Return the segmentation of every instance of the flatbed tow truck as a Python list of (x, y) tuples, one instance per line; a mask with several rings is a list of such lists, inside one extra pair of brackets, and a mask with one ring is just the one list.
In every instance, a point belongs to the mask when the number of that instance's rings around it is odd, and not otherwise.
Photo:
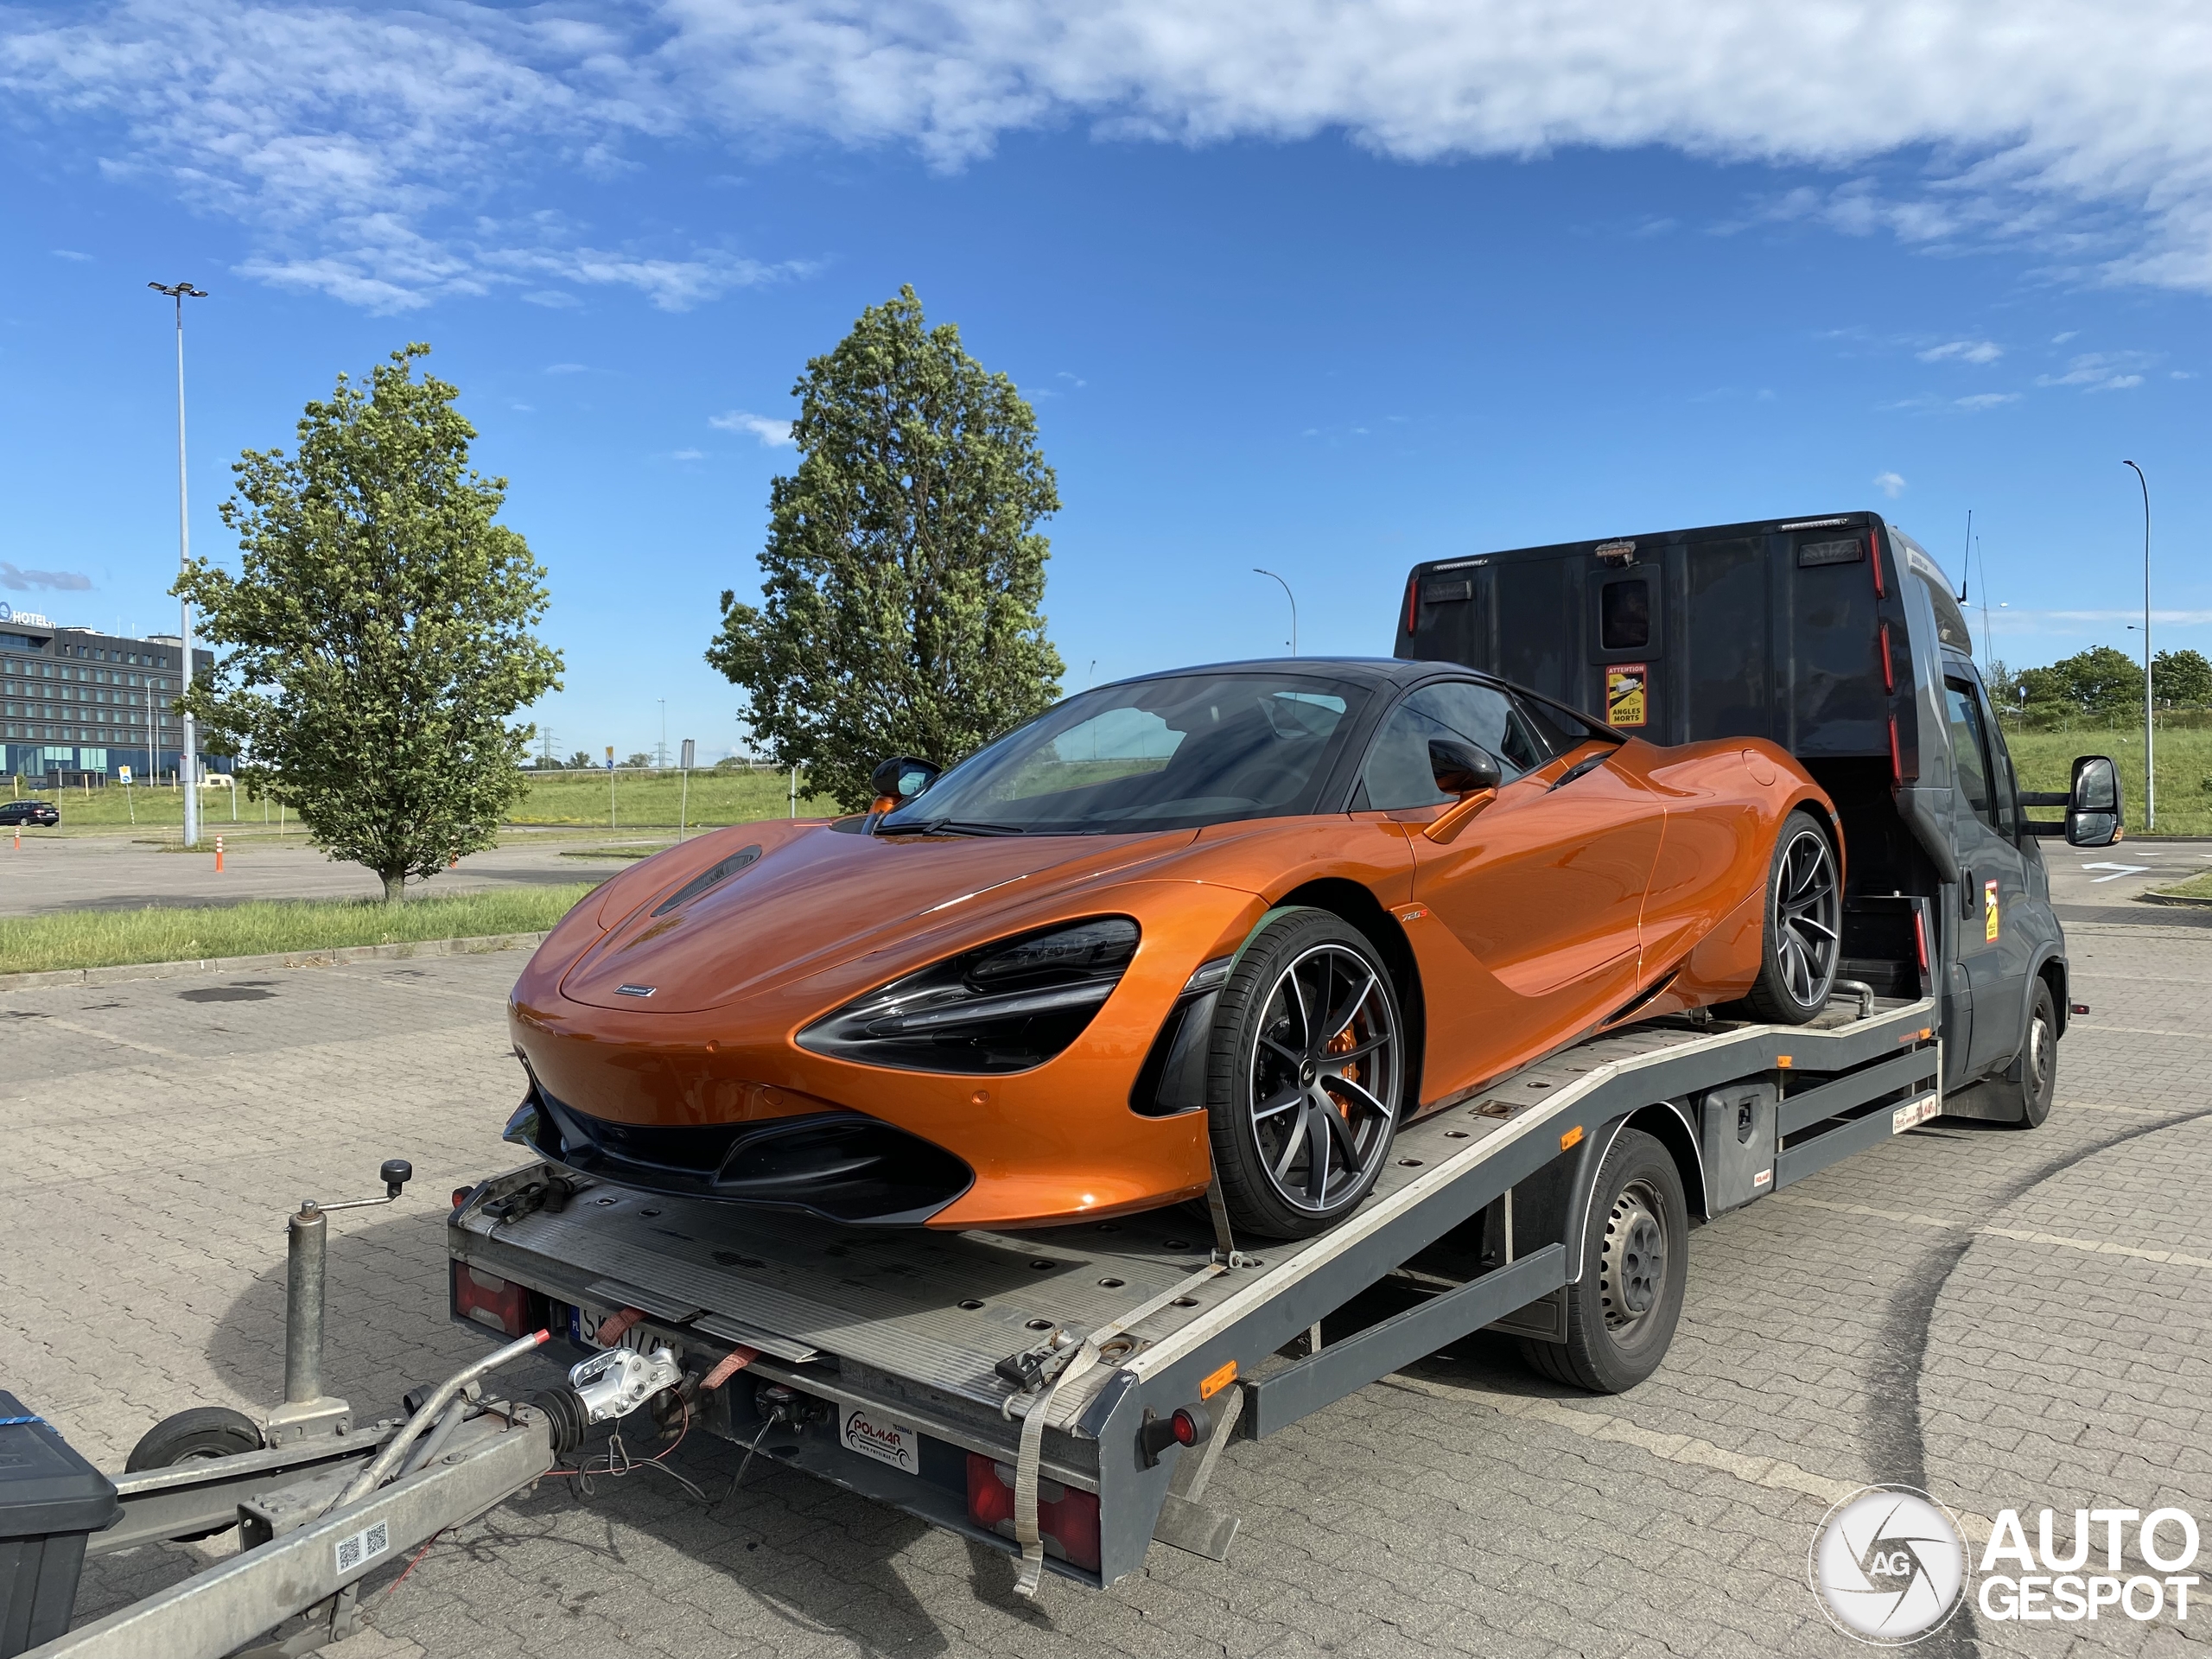
[[(302, 1653), (352, 1629), (359, 1580), (401, 1553), (522, 1491), (575, 1455), (594, 1427), (645, 1409), (663, 1430), (700, 1429), (1022, 1559), (1017, 1586), (1033, 1594), (1042, 1572), (1103, 1589), (1141, 1569), (1154, 1541), (1224, 1560), (1239, 1522), (1205, 1502), (1211, 1477), (1232, 1441), (1265, 1437), (1397, 1369), (1484, 1328), (1519, 1339), (1537, 1370), (1593, 1388), (1624, 1389), (1658, 1363), (1678, 1308), (1684, 1238), (1653, 1223), (1650, 1185), (1677, 1179), (1688, 1217), (1718, 1217), (1948, 1112), (2033, 1127), (2048, 1109), (2052, 1042), (2073, 1007), (2033, 836), (2103, 845), (2120, 831), (2111, 762), (2085, 759), (2069, 797), (2018, 797), (1999, 735), (1977, 765), (2009, 795), (2009, 820), (1968, 799), (1958, 710), (1980, 695), (1955, 607), (1923, 553), (1872, 514), (1645, 537), (1652, 615), (1700, 538), (1764, 548), (1780, 583), (1847, 563), (1846, 537), (1866, 538), (1891, 712), (1874, 790), (1859, 786), (1869, 756), (1825, 760), (1853, 870), (1836, 998), (1808, 1026), (1766, 1026), (1700, 1010), (1590, 1036), (1403, 1128), (1373, 1195), (1335, 1229), (1298, 1243), (1236, 1241), (1216, 1203), (1023, 1232), (875, 1230), (644, 1193), (537, 1161), (456, 1194), (448, 1227), (450, 1312), (505, 1343), (392, 1419), (363, 1426), (320, 1388), (321, 1214), (311, 1205), (292, 1219), (286, 1402), (259, 1421), (203, 1409), (165, 1421), (111, 1486), (86, 1466), (52, 1493), (43, 1529), (47, 1574), (17, 1567), (16, 1609), (0, 1604), (0, 1656), (35, 1640), (38, 1659)], [(242, 1523), (240, 1553), (132, 1606), (64, 1635), (78, 1553), (203, 1535)], [(1399, 654), (1481, 654), (1420, 636), (1432, 601), (1508, 606), (1510, 570), (1440, 580), (1425, 566), (1410, 581)], [(1579, 1332), (1647, 1316), (1664, 1321), (1631, 1374), (1596, 1376), (1573, 1355)], [(501, 1402), (481, 1388), (501, 1365), (555, 1341), (583, 1351), (565, 1387)], [(1632, 541), (1497, 556), (1602, 587), (1638, 569)], [(1599, 678), (1551, 693), (1599, 708), (1620, 673), (1593, 650)], [(1976, 826), (1996, 827), (2025, 876), (2000, 896), (1998, 861)], [(1974, 950), (2000, 937), (2028, 942), (2008, 980)], [(1666, 696), (1665, 677), (1638, 663), (1639, 712)], [(49, 1429), (0, 1422), (0, 1433), (40, 1435), (60, 1467), (73, 1456)], [(2021, 806), (2065, 806), (2066, 825), (2029, 823)], [(12, 1524), (0, 1490), (0, 1551), (35, 1529)], [(1787, 706), (1795, 748), (1821, 750)]]

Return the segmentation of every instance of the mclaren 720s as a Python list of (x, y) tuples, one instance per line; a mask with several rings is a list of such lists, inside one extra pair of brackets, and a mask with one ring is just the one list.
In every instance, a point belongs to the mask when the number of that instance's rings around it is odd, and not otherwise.
[(1834, 808), (1789, 755), (1760, 740), (1656, 747), (1510, 685), (1439, 664), (1297, 658), (1163, 672), (1074, 696), (942, 773), (920, 760), (885, 761), (864, 817), (742, 824), (687, 841), (622, 873), (582, 902), (543, 943), (512, 994), (511, 1027), (529, 1088), (506, 1135), (576, 1173), (631, 1188), (806, 1211), (844, 1224), (1000, 1229), (1112, 1216), (1219, 1192), (1238, 1230), (1275, 1238), (1310, 1236), (1346, 1216), (1376, 1181), (1401, 1122), (1443, 1108), (1550, 1051), (1605, 1027), (1730, 1002), (1765, 1020), (1804, 1022), (1826, 1006), (1839, 963), (1841, 886)]

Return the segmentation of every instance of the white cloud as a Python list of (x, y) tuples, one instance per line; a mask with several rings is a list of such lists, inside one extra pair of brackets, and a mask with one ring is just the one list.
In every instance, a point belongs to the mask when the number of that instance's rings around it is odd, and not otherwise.
[(93, 256), (73, 250), (56, 248), (49, 251), (54, 257), (73, 262), (92, 262)]
[(672, 453), (671, 459), (677, 461), (692, 461), (703, 459), (703, 452), (696, 448), (683, 448)]
[(88, 576), (83, 573), (22, 569), (8, 561), (0, 560), (0, 588), (13, 591), (28, 591), (35, 588), (55, 591), (89, 591), (94, 586)]
[(2212, 56), (2212, 10), (2174, 0), (2118, 10), (2094, 0), (2036, 0), (1997, 15), (1987, 0), (1869, 0), (1783, 7), (1758, 0), (1105, 0), (1076, 8), (1020, 0), (613, 0), (589, 9), (448, 1), (409, 11), (326, 0), (280, 8), (260, 0), (112, 0), (0, 17), (0, 84), (17, 119), (62, 129), (113, 178), (151, 182), (248, 223), (260, 242), (250, 274), (388, 309), (506, 287), (623, 286), (666, 307), (698, 303), (779, 269), (690, 248), (596, 252), (570, 227), (510, 242), (478, 228), (550, 176), (615, 176), (661, 139), (760, 154), (804, 143), (907, 147), (946, 168), (976, 162), (1007, 135), (1080, 123), (1106, 139), (1197, 144), (1337, 134), (1408, 162), (1660, 145), (1707, 159), (1824, 169), (1836, 181), (1783, 191), (1758, 213), (1929, 246), (1993, 240), (2035, 245), (2077, 275), (2212, 291), (2212, 124), (2202, 119), (2202, 65)]
[(1920, 361), (1933, 362), (1955, 359), (1974, 365), (1984, 365), (1996, 361), (2004, 354), (2002, 347), (1991, 341), (1959, 340), (1951, 341), (1923, 350), (1917, 353)]
[(1907, 488), (1906, 480), (1898, 474), (1893, 471), (1885, 471), (1875, 475), (1871, 481), (1876, 486), (1881, 489), (1888, 499), (1895, 499)]
[(764, 447), (774, 448), (789, 446), (793, 442), (790, 421), (739, 410), (734, 410), (709, 418), (709, 426), (720, 430), (753, 435)]
[(2088, 391), (2122, 390), (2139, 386), (2145, 378), (2142, 371), (2157, 363), (2156, 354), (2131, 351), (2126, 352), (2078, 354), (2069, 359), (2065, 373), (2039, 376), (2037, 384), (2046, 386), (2079, 386)]
[(2020, 401), (2022, 393), (1993, 393), (1970, 395), (1954, 399), (1954, 406), (1973, 411), (1986, 410)]

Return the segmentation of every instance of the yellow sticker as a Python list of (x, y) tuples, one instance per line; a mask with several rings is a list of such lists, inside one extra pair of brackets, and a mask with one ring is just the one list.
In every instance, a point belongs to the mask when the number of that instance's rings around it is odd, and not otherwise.
[(1996, 942), (1999, 938), (1999, 887), (1998, 880), (1992, 879), (1984, 881), (1985, 919), (1985, 935), (1986, 942)]
[(1616, 727), (1641, 727), (1647, 723), (1648, 665), (1642, 664), (1611, 664), (1606, 670), (1606, 705), (1608, 722)]

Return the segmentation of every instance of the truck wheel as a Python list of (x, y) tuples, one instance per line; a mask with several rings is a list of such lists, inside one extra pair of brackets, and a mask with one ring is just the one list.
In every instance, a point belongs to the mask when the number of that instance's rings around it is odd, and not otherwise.
[(1744, 1003), (1756, 1019), (1799, 1026), (1817, 1017), (1828, 1003), (1840, 962), (1841, 892), (1834, 853), (1825, 833), (1811, 815), (1799, 809), (1788, 815), (1777, 837), (1768, 880), (1760, 972)]
[(1586, 1223), (1580, 1278), (1567, 1287), (1565, 1342), (1523, 1341), (1523, 1356), (1533, 1370), (1555, 1382), (1606, 1394), (1623, 1393), (1651, 1376), (1664, 1357), (1680, 1317), (1687, 1275), (1688, 1211), (1680, 1174), (1662, 1142), (1641, 1131), (1623, 1129), (1599, 1166)]
[(2009, 1103), (2018, 1103), (2021, 1114), (2008, 1125), (2018, 1128), (2034, 1128), (2043, 1124), (2049, 1116), (2055, 1095), (2057, 1031), (2055, 1002), (2048, 982), (2038, 977), (2031, 998), (2030, 1015), (2023, 1044), (2011, 1067), (1992, 1084)]
[(1207, 1113), (1212, 1158), (1233, 1228), (1260, 1236), (1285, 1239), (1317, 1235), (1346, 1216), (1367, 1196), (1386, 1165), (1407, 1077), (1400, 1006), (1388, 969), (1364, 935), (1333, 912), (1295, 906), (1277, 912), (1251, 937), (1219, 995), (1208, 1055)]
[[(125, 1462), (126, 1473), (148, 1472), (192, 1462), (235, 1455), (262, 1449), (263, 1437), (259, 1426), (243, 1414), (226, 1407), (192, 1408), (167, 1417), (138, 1440)], [(217, 1535), (230, 1529), (232, 1522), (176, 1537), (172, 1541), (188, 1542)]]

